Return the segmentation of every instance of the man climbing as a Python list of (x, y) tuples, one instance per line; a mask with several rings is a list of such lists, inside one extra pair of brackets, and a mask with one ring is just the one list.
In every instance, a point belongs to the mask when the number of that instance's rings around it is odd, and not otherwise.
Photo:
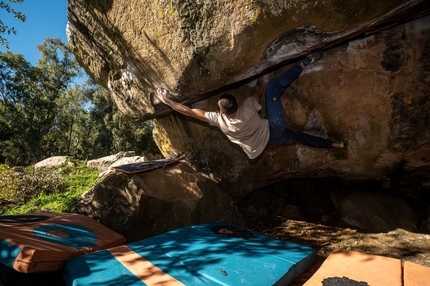
[(309, 147), (320, 148), (345, 148), (345, 144), (341, 141), (335, 142), (319, 137), (314, 136), (299, 132), (295, 132), (285, 127), (286, 125), (286, 120), (281, 100), (281, 96), (286, 88), (296, 79), (297, 79), (305, 68), (311, 64), (317, 61), (322, 57), (323, 53), (320, 51), (309, 55), (298, 64), (294, 66), (289, 70), (273, 79), (268, 82), (266, 88), (266, 119), (261, 118), (258, 112), (261, 110), (260, 100), (263, 93), (262, 87), (265, 83), (259, 79), (253, 94), (253, 95), (246, 99), (243, 104), (239, 107), (235, 96), (228, 94), (221, 95), (218, 102), (219, 112), (209, 112), (199, 109), (193, 109), (171, 100), (167, 97), (168, 93), (165, 89), (157, 89), (157, 97), (163, 102), (179, 113), (207, 122), (211, 125), (219, 127), (223, 133), (227, 136), (230, 141), (241, 146), (250, 159), (254, 159), (260, 155), (267, 145), (280, 145), (298, 142)]

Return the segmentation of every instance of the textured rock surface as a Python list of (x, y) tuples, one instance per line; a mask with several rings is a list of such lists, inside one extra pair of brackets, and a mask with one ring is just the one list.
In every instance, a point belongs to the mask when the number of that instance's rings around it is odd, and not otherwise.
[(264, 71), (301, 56), (316, 48), (327, 47), (386, 24), (396, 22), (423, 11), (424, 0), (345, 1), (341, 0), (315, 1), (285, 0), (240, 1), (222, 0), (171, 0), (130, 0), (126, 2), (111, 0), (69, 0), (69, 12), (68, 39), (76, 57), (94, 79), (109, 89), (119, 109), (126, 118), (137, 121), (153, 117), (169, 110), (163, 105), (153, 105), (154, 87), (163, 86), (174, 92), (177, 100), (187, 103), (206, 97), (208, 92), (248, 79)]
[(84, 194), (75, 205), (73, 211), (89, 216), (125, 236), (129, 242), (152, 236), (173, 229), (194, 224), (212, 222), (216, 220), (224, 220), (243, 224), (243, 218), (229, 197), (213, 182), (195, 171), (185, 163), (180, 164), (162, 169), (135, 175), (128, 175), (118, 172), (111, 174), (96, 186)]
[(399, 228), (413, 232), (418, 232), (418, 214), (413, 211), (408, 205), (403, 198), (377, 189), (369, 189), (349, 188), (334, 192), (331, 195), (332, 200), (342, 220), (349, 225), (358, 228), (378, 232), (388, 232)]
[[(300, 177), (341, 177), (349, 179), (369, 179), (386, 180), (394, 184), (400, 179), (418, 182), (429, 181), (430, 153), (430, 96), (430, 39), (430, 17), (424, 17), (379, 33), (352, 41), (342, 46), (328, 50), (324, 58), (306, 70), (295, 83), (287, 89), (283, 102), (289, 128), (333, 139), (341, 139), (348, 142), (347, 150), (319, 150), (296, 145), (269, 147), (258, 159), (250, 161), (237, 146), (232, 145), (219, 130), (177, 114), (157, 120), (154, 134), (165, 157), (185, 153), (197, 168), (211, 175), (230, 196), (241, 198), (249, 191), (285, 178)], [(251, 83), (230, 91), (242, 101), (250, 95), (253, 85)], [(192, 105), (207, 110), (216, 110), (216, 97)], [(273, 77), (287, 68), (283, 68), (269, 75)]]
[[(351, 179), (369, 179), (385, 180), (402, 188), (401, 179), (427, 180), (430, 166), (429, 121), (429, 47), (430, 17), (413, 18), (429, 11), (428, 1), (342, 1), (338, 0), (324, 1), (165, 1), (131, 1), (69, 0), (69, 15), (68, 38), (76, 56), (93, 78), (110, 90), (114, 100), (125, 117), (136, 121), (158, 116), (153, 135), (166, 158), (184, 154), (196, 170), (205, 173), (234, 199), (242, 198), (255, 189), (289, 178), (300, 177), (341, 177)], [(268, 148), (258, 160), (249, 161), (238, 146), (231, 144), (219, 130), (174, 113), (161, 118), (169, 109), (153, 100), (154, 88), (161, 85), (172, 90), (177, 100), (207, 110), (216, 110), (217, 93), (228, 88), (241, 102), (251, 93), (255, 77), (270, 71), (270, 77), (274, 77), (307, 53), (322, 47), (327, 51), (325, 58), (305, 71), (302, 75), (286, 92), (284, 103), (289, 128), (295, 130), (347, 141), (349, 146), (347, 150), (316, 150), (296, 145)]]
[(90, 160), (86, 163), (87, 168), (91, 168), (96, 169), (103, 171), (104, 171), (108, 170), (111, 166), (120, 160), (124, 158), (133, 158), (135, 163), (136, 162), (141, 162), (146, 161), (144, 157), (136, 157), (134, 151), (122, 151), (114, 155), (106, 156), (101, 158)]

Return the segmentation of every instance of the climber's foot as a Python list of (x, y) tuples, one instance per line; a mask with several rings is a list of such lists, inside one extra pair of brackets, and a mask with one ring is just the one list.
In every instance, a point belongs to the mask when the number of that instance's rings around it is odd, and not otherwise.
[(304, 66), (308, 66), (314, 63), (322, 58), (323, 54), (323, 52), (321, 51), (317, 51), (305, 57), (302, 62)]
[(333, 148), (342, 149), (346, 148), (346, 144), (344, 142), (340, 141), (334, 141), (333, 143), (332, 141), (332, 146)]

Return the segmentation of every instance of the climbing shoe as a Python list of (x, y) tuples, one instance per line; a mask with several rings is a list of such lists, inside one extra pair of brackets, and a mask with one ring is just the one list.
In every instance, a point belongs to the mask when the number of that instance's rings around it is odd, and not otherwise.
[(346, 143), (341, 141), (336, 141), (332, 143), (332, 147), (339, 149), (343, 149), (346, 148)]
[(323, 55), (323, 53), (322, 51), (318, 51), (306, 56), (303, 60), (303, 62), (305, 66), (308, 66), (317, 61), (320, 60)]

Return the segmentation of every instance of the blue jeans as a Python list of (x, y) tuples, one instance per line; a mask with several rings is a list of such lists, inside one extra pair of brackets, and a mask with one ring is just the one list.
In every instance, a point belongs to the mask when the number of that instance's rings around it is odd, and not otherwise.
[(299, 77), (302, 72), (302, 68), (300, 65), (296, 65), (286, 72), (269, 81), (266, 87), (266, 118), (268, 119), (270, 128), (270, 136), (268, 145), (276, 145), (287, 144), (297, 142), (310, 147), (319, 148), (328, 148), (332, 146), (332, 141), (319, 137), (314, 136), (299, 132), (295, 132), (285, 127), (286, 125), (286, 120), (281, 100), (281, 96), (286, 88), (296, 79)]

